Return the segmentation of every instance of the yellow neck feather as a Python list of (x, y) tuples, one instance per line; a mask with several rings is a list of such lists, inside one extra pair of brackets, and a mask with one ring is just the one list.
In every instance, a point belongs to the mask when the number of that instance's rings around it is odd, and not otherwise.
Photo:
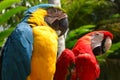
[(43, 9), (38, 9), (34, 12), (33, 12), (28, 20), (28, 23), (32, 26), (30, 27), (41, 26), (48, 26), (46, 22), (45, 23), (44, 18), (47, 14), (47, 11)]

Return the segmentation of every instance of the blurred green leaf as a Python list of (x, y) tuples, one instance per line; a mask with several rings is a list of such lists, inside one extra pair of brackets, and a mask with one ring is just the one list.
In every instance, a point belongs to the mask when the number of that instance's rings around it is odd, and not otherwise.
[(95, 18), (93, 14), (92, 13), (94, 9), (95, 5), (96, 7), (96, 2), (98, 1), (94, 0), (63, 0), (61, 1), (62, 3), (62, 7), (66, 10), (69, 17), (68, 16), (69, 20), (69, 26), (70, 30), (72, 30), (78, 28), (79, 28), (79, 26), (91, 24), (93, 23), (93, 19)]
[(82, 26), (69, 32), (67, 37), (66, 40), (66, 47), (68, 48), (72, 48), (78, 39), (84, 34), (92, 31), (94, 27), (95, 28), (97, 26), (93, 25), (85, 25), (83, 26)]
[(114, 58), (118, 59), (116, 58), (120, 59), (120, 42), (113, 44), (110, 50), (107, 55), (108, 58)]
[(113, 50), (116, 50), (120, 48), (120, 42), (116, 43), (114, 43), (111, 48), (111, 52), (109, 52), (109, 54), (113, 52), (115, 51)]
[(120, 18), (120, 14), (118, 13), (114, 14), (110, 17), (113, 18)]
[(16, 27), (10, 27), (10, 28), (2, 32), (0, 32), (0, 46), (2, 46), (5, 38), (7, 38), (11, 33), (14, 29)]
[(2, 32), (0, 32), (0, 41), (2, 41), (5, 37), (9, 37), (8, 36), (14, 29), (14, 27), (10, 27), (10, 28)]
[(97, 59), (101, 62), (105, 60), (107, 58), (120, 58), (120, 52), (119, 54), (120, 50), (120, 42), (112, 44), (111, 48), (110, 49), (110, 50), (106, 51), (108, 52), (102, 55), (98, 56), (97, 55)]
[(91, 31), (93, 30), (91, 29), (95, 27), (95, 25), (85, 25), (83, 26), (82, 26), (69, 32), (69, 33), (66, 40), (69, 40), (74, 39), (78, 36), (82, 36), (81, 35)]
[(2, 24), (6, 22), (10, 17), (19, 12), (26, 10), (26, 8), (21, 6), (14, 8), (9, 10), (9, 11), (5, 13), (0, 16), (0, 24)]
[(5, 8), (9, 7), (16, 2), (20, 2), (22, 0), (4, 0), (0, 2), (0, 13), (3, 9), (7, 9)]

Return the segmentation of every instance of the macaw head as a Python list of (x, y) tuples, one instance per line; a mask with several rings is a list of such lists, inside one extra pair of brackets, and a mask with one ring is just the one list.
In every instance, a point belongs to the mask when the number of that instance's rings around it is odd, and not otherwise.
[(64, 34), (68, 28), (68, 19), (67, 14), (64, 12), (65, 11), (57, 7), (50, 7), (46, 9), (47, 11), (47, 15), (45, 17), (45, 21), (49, 24), (47, 25), (51, 26), (54, 30), (62, 32), (58, 35), (60, 36)]
[(68, 28), (68, 17), (64, 10), (55, 5), (51, 4), (41, 4), (30, 8), (25, 12), (25, 16), (23, 20), (21, 21), (26, 21), (31, 25), (33, 26), (31, 27), (36, 26), (45, 26), (47, 25), (54, 29), (55, 31), (59, 31), (60, 33), (61, 34), (57, 34), (60, 36), (64, 34)]
[(91, 34), (91, 44), (92, 50), (95, 55), (99, 55), (104, 53), (109, 50), (112, 44), (113, 35), (109, 32), (107, 31), (95, 31), (89, 34)]

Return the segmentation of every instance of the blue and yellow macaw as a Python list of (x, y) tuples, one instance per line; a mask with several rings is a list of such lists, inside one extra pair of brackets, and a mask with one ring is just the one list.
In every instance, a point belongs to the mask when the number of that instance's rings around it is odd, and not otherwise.
[[(54, 75), (55, 71), (57, 55), (58, 41), (58, 36), (59, 36), (63, 35), (66, 31), (68, 27), (68, 20), (67, 15), (64, 11), (64, 10), (54, 5), (50, 4), (42, 4), (32, 7), (25, 12), (25, 16), (8, 38), (3, 48), (1, 55), (0, 62), (1, 62), (0, 67), (1, 74), (0, 75), (1, 79), (0, 80), (53, 80)], [(56, 33), (56, 31), (60, 31), (62, 33), (58, 34)]]

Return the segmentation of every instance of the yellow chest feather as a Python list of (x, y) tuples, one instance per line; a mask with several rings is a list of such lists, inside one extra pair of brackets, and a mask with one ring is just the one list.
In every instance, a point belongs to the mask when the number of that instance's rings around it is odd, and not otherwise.
[(44, 26), (41, 27), (39, 26), (35, 27), (33, 27), (34, 42), (33, 46), (33, 50), (31, 64), (31, 72), (30, 76), (26, 79), (29, 80), (53, 80), (53, 76), (55, 71), (56, 60), (57, 54), (57, 49), (58, 45), (57, 38), (58, 38), (56, 32), (52, 29), (50, 27)]

